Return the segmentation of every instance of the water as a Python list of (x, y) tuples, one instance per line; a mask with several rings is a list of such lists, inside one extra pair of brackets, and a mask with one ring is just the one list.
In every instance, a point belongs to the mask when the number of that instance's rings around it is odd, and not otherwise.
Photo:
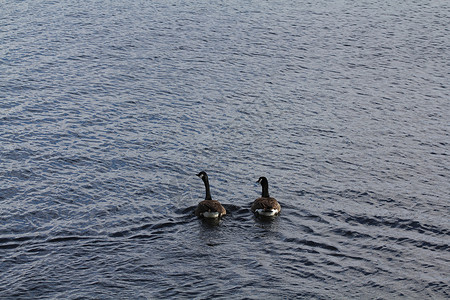
[[(74, 1), (2, 1), (0, 13), (0, 298), (131, 299), (190, 298), (294, 298), (337, 299), (448, 298), (450, 294), (449, 157), (450, 104), (449, 100), (450, 6), (446, 1), (321, 1), (89, 1), (82, 5)], [(213, 198), (221, 201), (230, 213), (218, 224), (203, 223), (192, 214), (196, 204), (204, 197), (203, 182), (194, 175), (203, 169), (209, 173)], [(256, 220), (249, 211), (250, 204), (262, 192), (255, 181), (261, 176), (268, 177), (271, 196), (280, 200), (283, 213), (273, 221)]]

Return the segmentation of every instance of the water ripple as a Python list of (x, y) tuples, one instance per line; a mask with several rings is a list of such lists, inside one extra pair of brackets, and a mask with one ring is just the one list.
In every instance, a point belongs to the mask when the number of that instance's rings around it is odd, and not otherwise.
[[(449, 182), (448, 149), (449, 115), (448, 70), (449, 36), (447, 26), (450, 7), (442, 2), (394, 4), (381, 0), (368, 3), (289, 2), (283, 1), (185, 3), (100, 1), (85, 4), (23, 1), (3, 3), (0, 51), (0, 250), (0, 298), (116, 298), (133, 299), (178, 298), (290, 298), (337, 299), (346, 298), (449, 298)], [(194, 175), (204, 169), (210, 176), (212, 196), (222, 202), (229, 213), (222, 220), (213, 222), (198, 220), (193, 214), (196, 204), (204, 197), (204, 184)], [(254, 217), (249, 208), (262, 191), (255, 181), (261, 176), (269, 177), (270, 193), (280, 201), (284, 211), (271, 221)]]

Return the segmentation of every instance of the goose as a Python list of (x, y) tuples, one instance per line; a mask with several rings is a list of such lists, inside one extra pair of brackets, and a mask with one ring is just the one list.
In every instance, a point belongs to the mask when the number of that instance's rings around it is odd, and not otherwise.
[(205, 200), (201, 201), (198, 205), (195, 211), (195, 215), (198, 217), (211, 218), (219, 218), (226, 214), (226, 209), (221, 205), (219, 201), (215, 200), (212, 200), (210, 190), (208, 177), (207, 173), (203, 171), (196, 175), (201, 178), (205, 185), (206, 193)]
[(279, 203), (278, 203), (276, 199), (269, 196), (268, 187), (268, 181), (266, 177), (260, 177), (257, 182), (261, 184), (262, 188), (262, 196), (254, 201), (251, 207), (252, 212), (258, 215), (263, 216), (275, 216), (281, 212), (281, 207)]

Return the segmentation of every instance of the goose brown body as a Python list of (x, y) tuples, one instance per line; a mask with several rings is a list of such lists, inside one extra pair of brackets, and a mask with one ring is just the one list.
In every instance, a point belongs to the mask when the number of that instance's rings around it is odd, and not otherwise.
[(206, 172), (203, 171), (196, 175), (202, 179), (205, 185), (206, 195), (204, 200), (200, 202), (195, 210), (195, 214), (197, 217), (214, 218), (219, 218), (226, 214), (226, 209), (221, 205), (219, 201), (215, 200), (212, 200), (210, 192), (208, 176), (207, 176)]
[(225, 208), (221, 205), (219, 201), (215, 200), (202, 200), (198, 205), (195, 211), (195, 215), (199, 217), (205, 216), (205, 212), (212, 213), (216, 212), (218, 213), (218, 217), (220, 217), (226, 214), (226, 212)]
[(274, 198), (270, 197), (266, 198), (264, 197), (260, 197), (255, 200), (252, 205), (251, 208), (252, 211), (255, 212), (259, 209), (263, 209), (265, 211), (271, 210), (275, 210), (279, 211), (277, 213), (281, 212), (281, 207), (277, 200)]
[(281, 211), (281, 206), (275, 198), (269, 196), (268, 187), (268, 183), (267, 178), (261, 176), (257, 182), (261, 184), (262, 188), (262, 196), (254, 201), (251, 207), (252, 212), (259, 215), (264, 216), (273, 216), (279, 214)]

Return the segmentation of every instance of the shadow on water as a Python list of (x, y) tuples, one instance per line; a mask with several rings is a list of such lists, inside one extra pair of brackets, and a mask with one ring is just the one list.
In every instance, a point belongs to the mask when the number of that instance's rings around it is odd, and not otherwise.
[(220, 225), (223, 220), (222, 218), (202, 218), (198, 220), (201, 220), (202, 224), (202, 228), (205, 229), (210, 229)]
[(263, 229), (267, 231), (271, 231), (279, 229), (281, 214), (280, 214), (276, 216), (266, 216), (254, 215), (253, 214), (252, 219), (257, 227)]

